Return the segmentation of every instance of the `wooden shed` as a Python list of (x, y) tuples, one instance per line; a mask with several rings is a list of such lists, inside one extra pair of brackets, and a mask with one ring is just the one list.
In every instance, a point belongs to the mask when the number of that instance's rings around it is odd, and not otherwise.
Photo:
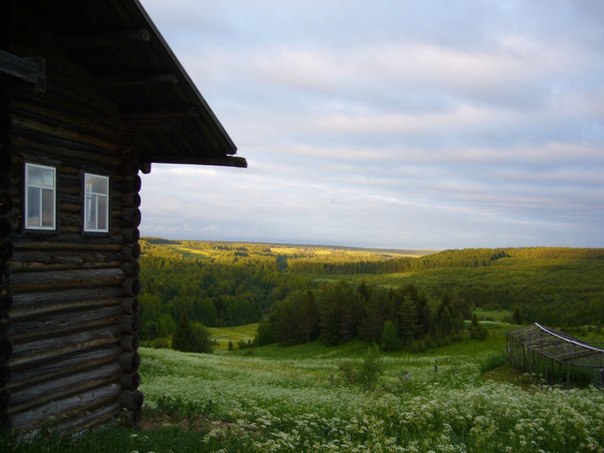
[(74, 431), (120, 417), (135, 425), (140, 418), (142, 398), (138, 388), (138, 275), (141, 172), (148, 172), (153, 162), (246, 167), (246, 160), (234, 156), (236, 148), (138, 0), (77, 1), (73, 0), (2, 0), (0, 6), (0, 252), (2, 259), (0, 289), (0, 426), (30, 431), (48, 425), (60, 431)]

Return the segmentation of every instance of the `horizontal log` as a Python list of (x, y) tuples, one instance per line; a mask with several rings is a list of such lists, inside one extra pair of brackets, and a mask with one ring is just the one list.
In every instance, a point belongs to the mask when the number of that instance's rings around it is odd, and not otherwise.
[(127, 277), (138, 277), (140, 273), (140, 264), (136, 261), (132, 261), (134, 262), (128, 262), (122, 265), (121, 269), (122, 269)]
[(121, 367), (123, 371), (128, 372), (133, 372), (137, 371), (140, 365), (140, 356), (138, 352), (124, 352), (118, 356), (118, 363)]
[(127, 409), (132, 410), (136, 410), (141, 408), (143, 403), (144, 398), (143, 393), (137, 390), (126, 390), (120, 395), (119, 400), (120, 404)]
[(122, 212), (122, 225), (129, 227), (137, 227), (140, 225), (142, 218), (141, 211), (137, 208), (125, 208)]
[(11, 390), (11, 401), (8, 410), (10, 414), (16, 413), (34, 407), (42, 405), (48, 401), (62, 398), (84, 392), (102, 385), (117, 382), (120, 378), (122, 371), (117, 363), (113, 363), (104, 366), (92, 368), (81, 372), (55, 379), (45, 381), (19, 389), (15, 389)]
[(228, 156), (222, 157), (183, 156), (175, 153), (167, 152), (161, 155), (145, 155), (142, 160), (143, 163), (155, 163), (178, 164), (204, 165), (217, 166), (224, 166), (242, 168), (247, 168), (247, 162), (245, 158), (241, 157)]
[(129, 261), (135, 261), (139, 259), (141, 251), (140, 246), (138, 242), (134, 242), (124, 246), (121, 251), (121, 254), (123, 258)]
[(140, 233), (139, 229), (135, 227), (130, 227), (132, 228), (123, 228), (119, 229), (119, 234), (123, 237), (125, 241), (130, 242), (137, 242), (140, 238)]
[(139, 306), (137, 298), (123, 298), (122, 301), (121, 306), (123, 310), (126, 314), (137, 314), (139, 311)]
[(53, 360), (60, 356), (69, 354), (119, 342), (122, 336), (123, 330), (122, 326), (111, 326), (68, 335), (23, 343), (13, 344), (13, 353), (8, 363), (12, 367), (28, 365), (31, 366), (36, 363)]
[(107, 251), (120, 251), (124, 246), (125, 241), (122, 237), (118, 235), (107, 237), (94, 238), (88, 237), (84, 238), (80, 235), (62, 235), (58, 237), (56, 241), (36, 240), (32, 237), (24, 237), (13, 234), (13, 241), (15, 250), (59, 250), (63, 251), (74, 250), (98, 251), (102, 250)]
[(138, 426), (142, 419), (142, 408), (138, 408), (140, 409), (123, 411), (121, 417), (123, 424), (128, 427), (133, 427)]
[(52, 336), (56, 336), (79, 330), (91, 329), (103, 326), (117, 325), (123, 316), (121, 306), (113, 306), (111, 307), (88, 309), (84, 311), (66, 312), (40, 318), (29, 319), (25, 318), (18, 321), (13, 320), (10, 325), (9, 332), (9, 337), (13, 343), (29, 341), (44, 337)]
[(20, 57), (0, 49), (0, 72), (11, 76), (18, 80), (32, 84), (38, 91), (44, 91), (45, 87), (45, 76), (46, 78), (45, 62), (43, 58), (28, 58)]
[(121, 285), (125, 277), (122, 269), (110, 268), (106, 269), (91, 269), (60, 271), (33, 272), (19, 273), (14, 275), (14, 292), (16, 293), (37, 290), (46, 290), (64, 288), (101, 287), (99, 286)]
[(130, 188), (124, 191), (140, 192), (142, 185), (142, 180), (140, 176), (136, 174), (126, 174), (124, 175), (115, 175), (112, 179), (117, 182), (123, 185), (124, 188)]
[(122, 327), (124, 333), (131, 334), (135, 334), (139, 332), (140, 326), (140, 317), (137, 312), (136, 314), (122, 316), (120, 319), (120, 324)]
[(123, 298), (123, 290), (118, 286), (109, 286), (107, 287), (97, 288), (92, 291), (89, 289), (74, 289), (59, 291), (16, 294), (12, 296), (10, 315), (11, 319), (15, 321), (25, 317), (46, 316), (55, 312), (70, 310), (74, 311), (85, 308), (92, 309), (96, 307), (117, 306), (122, 306), (123, 311), (128, 312), (127, 309), (131, 304), (131, 300)]
[(101, 425), (105, 422), (120, 415), (123, 410), (122, 406), (116, 401), (111, 401), (104, 404), (99, 408), (79, 414), (74, 414), (69, 421), (58, 424), (53, 431), (60, 434), (67, 435), (76, 434), (81, 432), (86, 429)]
[(141, 198), (139, 193), (137, 192), (131, 192), (123, 195), (122, 195), (121, 199), (126, 206), (131, 207), (137, 208), (140, 206), (141, 202)]
[(60, 139), (78, 143), (88, 146), (93, 146), (110, 153), (109, 155), (114, 155), (117, 145), (116, 141), (107, 140), (103, 134), (94, 135), (90, 132), (78, 127), (70, 126), (54, 118), (38, 114), (31, 111), (15, 109), (14, 107), (11, 115), (13, 128), (38, 134), (42, 134)]
[(38, 382), (73, 374), (79, 371), (90, 368), (104, 365), (110, 363), (117, 363), (117, 358), (122, 352), (122, 348), (116, 344), (112, 344), (98, 349), (81, 351), (33, 366), (23, 366), (10, 368), (12, 378), (10, 384), (6, 387), (9, 389), (17, 389)]
[(103, 167), (117, 167), (120, 163), (119, 159), (105, 150), (96, 146), (60, 137), (45, 135), (42, 132), (23, 129), (15, 127), (11, 132), (11, 144), (14, 152), (20, 152), (27, 151), (31, 154), (37, 152), (41, 157), (45, 155), (52, 155), (64, 163), (69, 163), (76, 164), (83, 161)]
[(40, 117), (47, 117), (73, 128), (89, 131), (93, 135), (117, 139), (117, 123), (109, 124), (105, 121), (101, 121), (98, 115), (94, 118), (89, 116), (83, 115), (81, 109), (74, 109), (50, 100), (46, 96), (41, 98), (37, 96), (35, 99), (21, 98), (15, 98), (12, 103), (12, 108), (19, 111), (32, 112)]
[(26, 410), (12, 415), (12, 423), (14, 428), (22, 430), (29, 430), (35, 427), (43, 424), (47, 424), (50, 418), (56, 418), (69, 415), (71, 413), (79, 411), (88, 411), (100, 406), (107, 402), (112, 402), (122, 394), (122, 386), (116, 383), (112, 383), (84, 393), (58, 400), (51, 401), (41, 406)]
[(122, 284), (122, 288), (127, 296), (131, 296), (135, 297), (139, 295), (140, 289), (140, 280), (135, 277), (131, 278), (126, 278)]
[(140, 376), (137, 372), (132, 373), (123, 373), (120, 379), (120, 383), (125, 389), (132, 390), (136, 390), (139, 386), (141, 381)]
[(115, 251), (88, 251), (84, 250), (68, 251), (57, 251), (51, 254), (47, 251), (29, 250), (13, 252), (11, 263), (11, 270), (14, 272), (33, 271), (56, 270), (90, 269), (101, 268), (120, 268), (123, 264), (123, 257)]
[(132, 352), (137, 350), (139, 346), (139, 340), (138, 335), (128, 334), (129, 335), (124, 335), (120, 341), (120, 345), (125, 351)]

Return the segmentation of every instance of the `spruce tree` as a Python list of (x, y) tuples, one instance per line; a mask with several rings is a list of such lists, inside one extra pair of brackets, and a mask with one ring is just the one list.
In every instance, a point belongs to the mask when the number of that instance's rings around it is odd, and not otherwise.
[(175, 331), (172, 337), (172, 349), (185, 352), (191, 352), (193, 347), (192, 332), (191, 326), (188, 319), (185, 314), (180, 317), (180, 318)]

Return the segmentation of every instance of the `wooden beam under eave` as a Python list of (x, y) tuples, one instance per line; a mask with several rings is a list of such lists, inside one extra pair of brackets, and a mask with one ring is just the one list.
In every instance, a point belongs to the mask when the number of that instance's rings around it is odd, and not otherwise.
[(148, 42), (151, 36), (149, 30), (145, 29), (130, 30), (113, 32), (78, 35), (68, 36), (61, 39), (62, 44), (68, 49), (83, 49), (103, 47), (107, 47), (115, 45), (120, 45), (135, 42)]
[(95, 77), (95, 80), (100, 86), (108, 88), (114, 87), (135, 86), (167, 83), (168, 84), (178, 84), (178, 77), (172, 73), (165, 73), (163, 74), (119, 74)]
[(0, 74), (4, 74), (21, 81), (33, 84), (36, 91), (44, 92), (46, 88), (46, 80), (45, 59), (41, 57), (19, 57), (11, 53), (0, 50)]
[(182, 156), (163, 155), (159, 156), (154, 156), (144, 157), (141, 165), (149, 164), (149, 169), (151, 163), (174, 164), (198, 165), (221, 166), (243, 168), (247, 168), (247, 162), (245, 158), (236, 156), (212, 157)]

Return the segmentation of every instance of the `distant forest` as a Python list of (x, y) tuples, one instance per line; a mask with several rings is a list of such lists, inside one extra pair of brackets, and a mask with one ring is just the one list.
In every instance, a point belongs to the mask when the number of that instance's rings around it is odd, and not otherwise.
[(438, 253), (347, 249), (329, 247), (193, 241), (172, 241), (154, 238), (141, 240), (141, 338), (148, 340), (172, 335), (180, 317), (209, 326), (229, 326), (262, 321), (258, 339), (262, 343), (277, 341), (288, 344), (320, 339), (332, 345), (356, 337), (370, 341), (383, 342), (383, 336), (394, 334), (396, 344), (415, 343), (421, 340), (456, 336), (475, 308), (512, 310), (524, 322), (539, 322), (552, 326), (602, 325), (604, 317), (604, 249), (539, 248), (468, 249), (443, 251)]

